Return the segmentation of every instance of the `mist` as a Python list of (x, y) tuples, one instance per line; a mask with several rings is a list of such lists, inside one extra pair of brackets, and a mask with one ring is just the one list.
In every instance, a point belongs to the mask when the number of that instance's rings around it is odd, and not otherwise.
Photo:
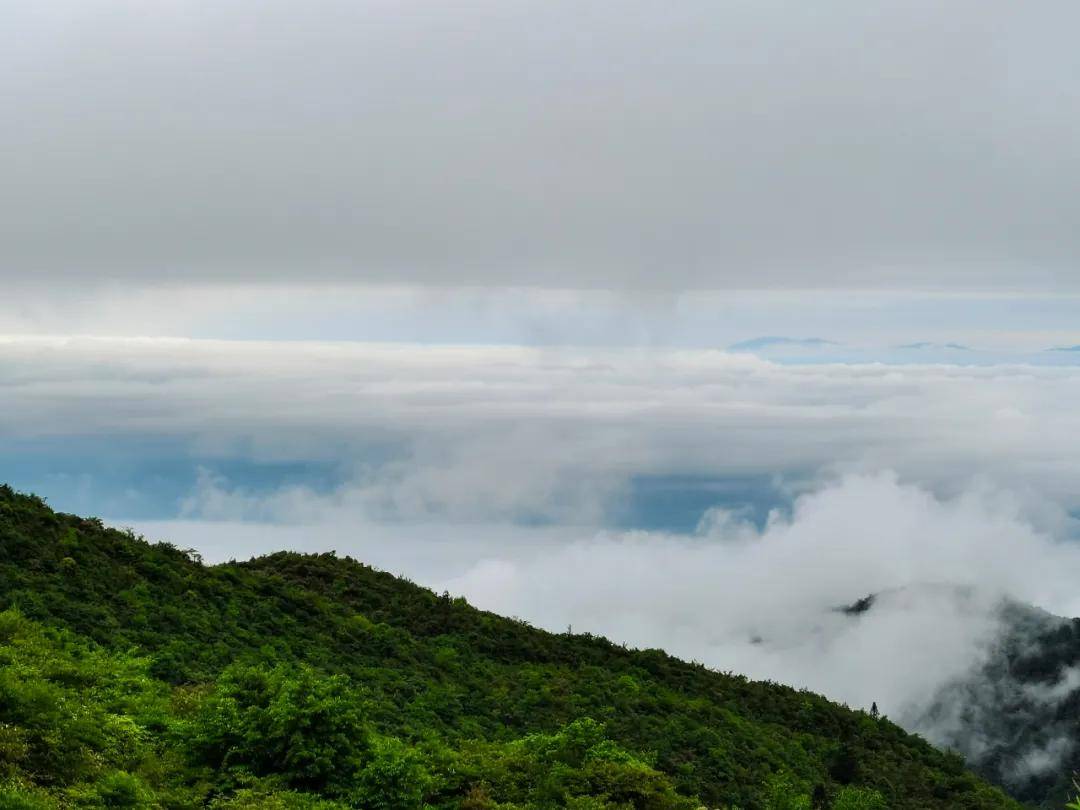
[[(224, 546), (241, 556), (280, 547), (314, 551), (328, 547), (467, 599), (480, 608), (516, 617), (555, 632), (594, 633), (637, 648), (657, 648), (716, 669), (807, 688), (866, 711), (875, 705), (894, 721), (940, 745), (960, 750), (973, 761), (1009, 740), (992, 715), (1016, 692), (1047, 707), (1065, 701), (1076, 687), (1075, 677), (1042, 688), (989, 677), (982, 670), (994, 660), (1013, 624), (1006, 620), (1009, 605), (1032, 604), (1064, 617), (1080, 613), (1073, 575), (1080, 563), (1080, 547), (1033, 525), (1015, 494), (981, 485), (943, 498), (918, 485), (901, 483), (893, 471), (847, 475), (795, 498), (789, 509), (774, 511), (762, 527), (722, 508), (708, 511), (692, 533), (422, 524), (388, 530), (350, 507), (319, 508), (320, 519), (284, 525), (195, 521), (140, 524), (139, 530), (207, 550), (213, 559)], [(1013, 768), (1017, 779), (1052, 771), (1072, 749), (1064, 740), (1029, 748)], [(871, 609), (855, 613), (850, 606), (873, 595)], [(288, 496), (294, 510), (301, 493)]]

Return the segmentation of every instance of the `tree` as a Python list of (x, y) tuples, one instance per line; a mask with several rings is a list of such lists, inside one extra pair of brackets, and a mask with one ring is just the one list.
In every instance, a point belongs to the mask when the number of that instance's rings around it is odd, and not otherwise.
[(850, 784), (858, 779), (860, 770), (858, 755), (854, 745), (846, 739), (836, 750), (830, 764), (830, 775), (834, 781), (842, 785)]
[(832, 805), (832, 810), (888, 810), (888, 804), (878, 791), (848, 786), (844, 788), (839, 792)]
[(370, 759), (359, 775), (357, 787), (352, 791), (353, 803), (367, 810), (416, 810), (422, 806), (425, 792), (431, 783), (431, 777), (423, 766), (420, 758), (414, 750), (392, 738), (382, 738), (374, 744)]
[(308, 666), (279, 666), (272, 668), (261, 666), (233, 666), (225, 671), (215, 691), (198, 712), (190, 737), (190, 746), (197, 760), (213, 768), (245, 771), (257, 776), (281, 774), (290, 788), (338, 793), (348, 787), (369, 753), (369, 733), (360, 708), (362, 701), (345, 676), (324, 676)]

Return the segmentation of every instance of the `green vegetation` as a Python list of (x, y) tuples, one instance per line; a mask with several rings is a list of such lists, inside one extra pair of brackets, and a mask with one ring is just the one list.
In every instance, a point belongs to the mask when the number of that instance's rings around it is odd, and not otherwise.
[(653, 650), (633, 651), (592, 636), (552, 634), (484, 612), (345, 558), (281, 553), (243, 563), (205, 566), (192, 554), (103, 527), (100, 522), (52, 512), (41, 500), (0, 487), (0, 744), (0, 809), (67, 807), (325, 808), (507, 810), (524, 807), (588, 810), (691, 810), (700, 806), (756, 808), (1012, 808), (1020, 806), (967, 771), (958, 756), (941, 752), (882, 718), (849, 710), (810, 693), (708, 670)]

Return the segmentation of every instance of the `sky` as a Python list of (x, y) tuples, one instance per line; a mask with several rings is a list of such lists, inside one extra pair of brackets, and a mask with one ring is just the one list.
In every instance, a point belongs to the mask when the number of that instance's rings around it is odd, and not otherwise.
[[(95, 515), (224, 561), (283, 548), (339, 551), (544, 627), (598, 632), (638, 646), (657, 646), (716, 667), (808, 686), (856, 705), (874, 703), (917, 726), (921, 701), (983, 661), (995, 629), (993, 601), (1005, 594), (1066, 616), (1080, 614), (1071, 581), (1080, 528), (1080, 93), (1076, 3), (782, 2), (437, 2), (16, 0), (0, 10), (0, 279), (0, 477), (64, 510)], [(890, 594), (857, 622), (833, 610), (873, 592)]]
[(6, 2), (0, 45), (0, 91), (8, 101), (0, 141), (6, 161), (0, 236), (9, 273), (86, 284), (107, 277), (127, 284), (294, 281), (664, 290), (708, 288), (991, 288), (1077, 291), (1080, 94), (1073, 37), (1080, 11), (1066, 0), (1023, 6), (1001, 0), (836, 2), (824, 7), (771, 1), (685, 2), (457, 2), (319, 0), (315, 2), (170, 0), (150, 5), (129, 0)]

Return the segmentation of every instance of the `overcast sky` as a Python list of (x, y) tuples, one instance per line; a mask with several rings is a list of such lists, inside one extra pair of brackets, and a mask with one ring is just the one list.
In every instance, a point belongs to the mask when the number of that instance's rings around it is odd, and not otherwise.
[(4, 3), (0, 28), (1, 152), (5, 157), (0, 194), (0, 272), (10, 281), (120, 278), (135, 281), (321, 280), (633, 289), (880, 287), (903, 289), (1080, 289), (1080, 51), (1074, 45), (1080, 10), (1074, 2), (838, 2), (814, 5), (766, 0), (718, 2), (418, 2), (370, 2), (42, 0)]

